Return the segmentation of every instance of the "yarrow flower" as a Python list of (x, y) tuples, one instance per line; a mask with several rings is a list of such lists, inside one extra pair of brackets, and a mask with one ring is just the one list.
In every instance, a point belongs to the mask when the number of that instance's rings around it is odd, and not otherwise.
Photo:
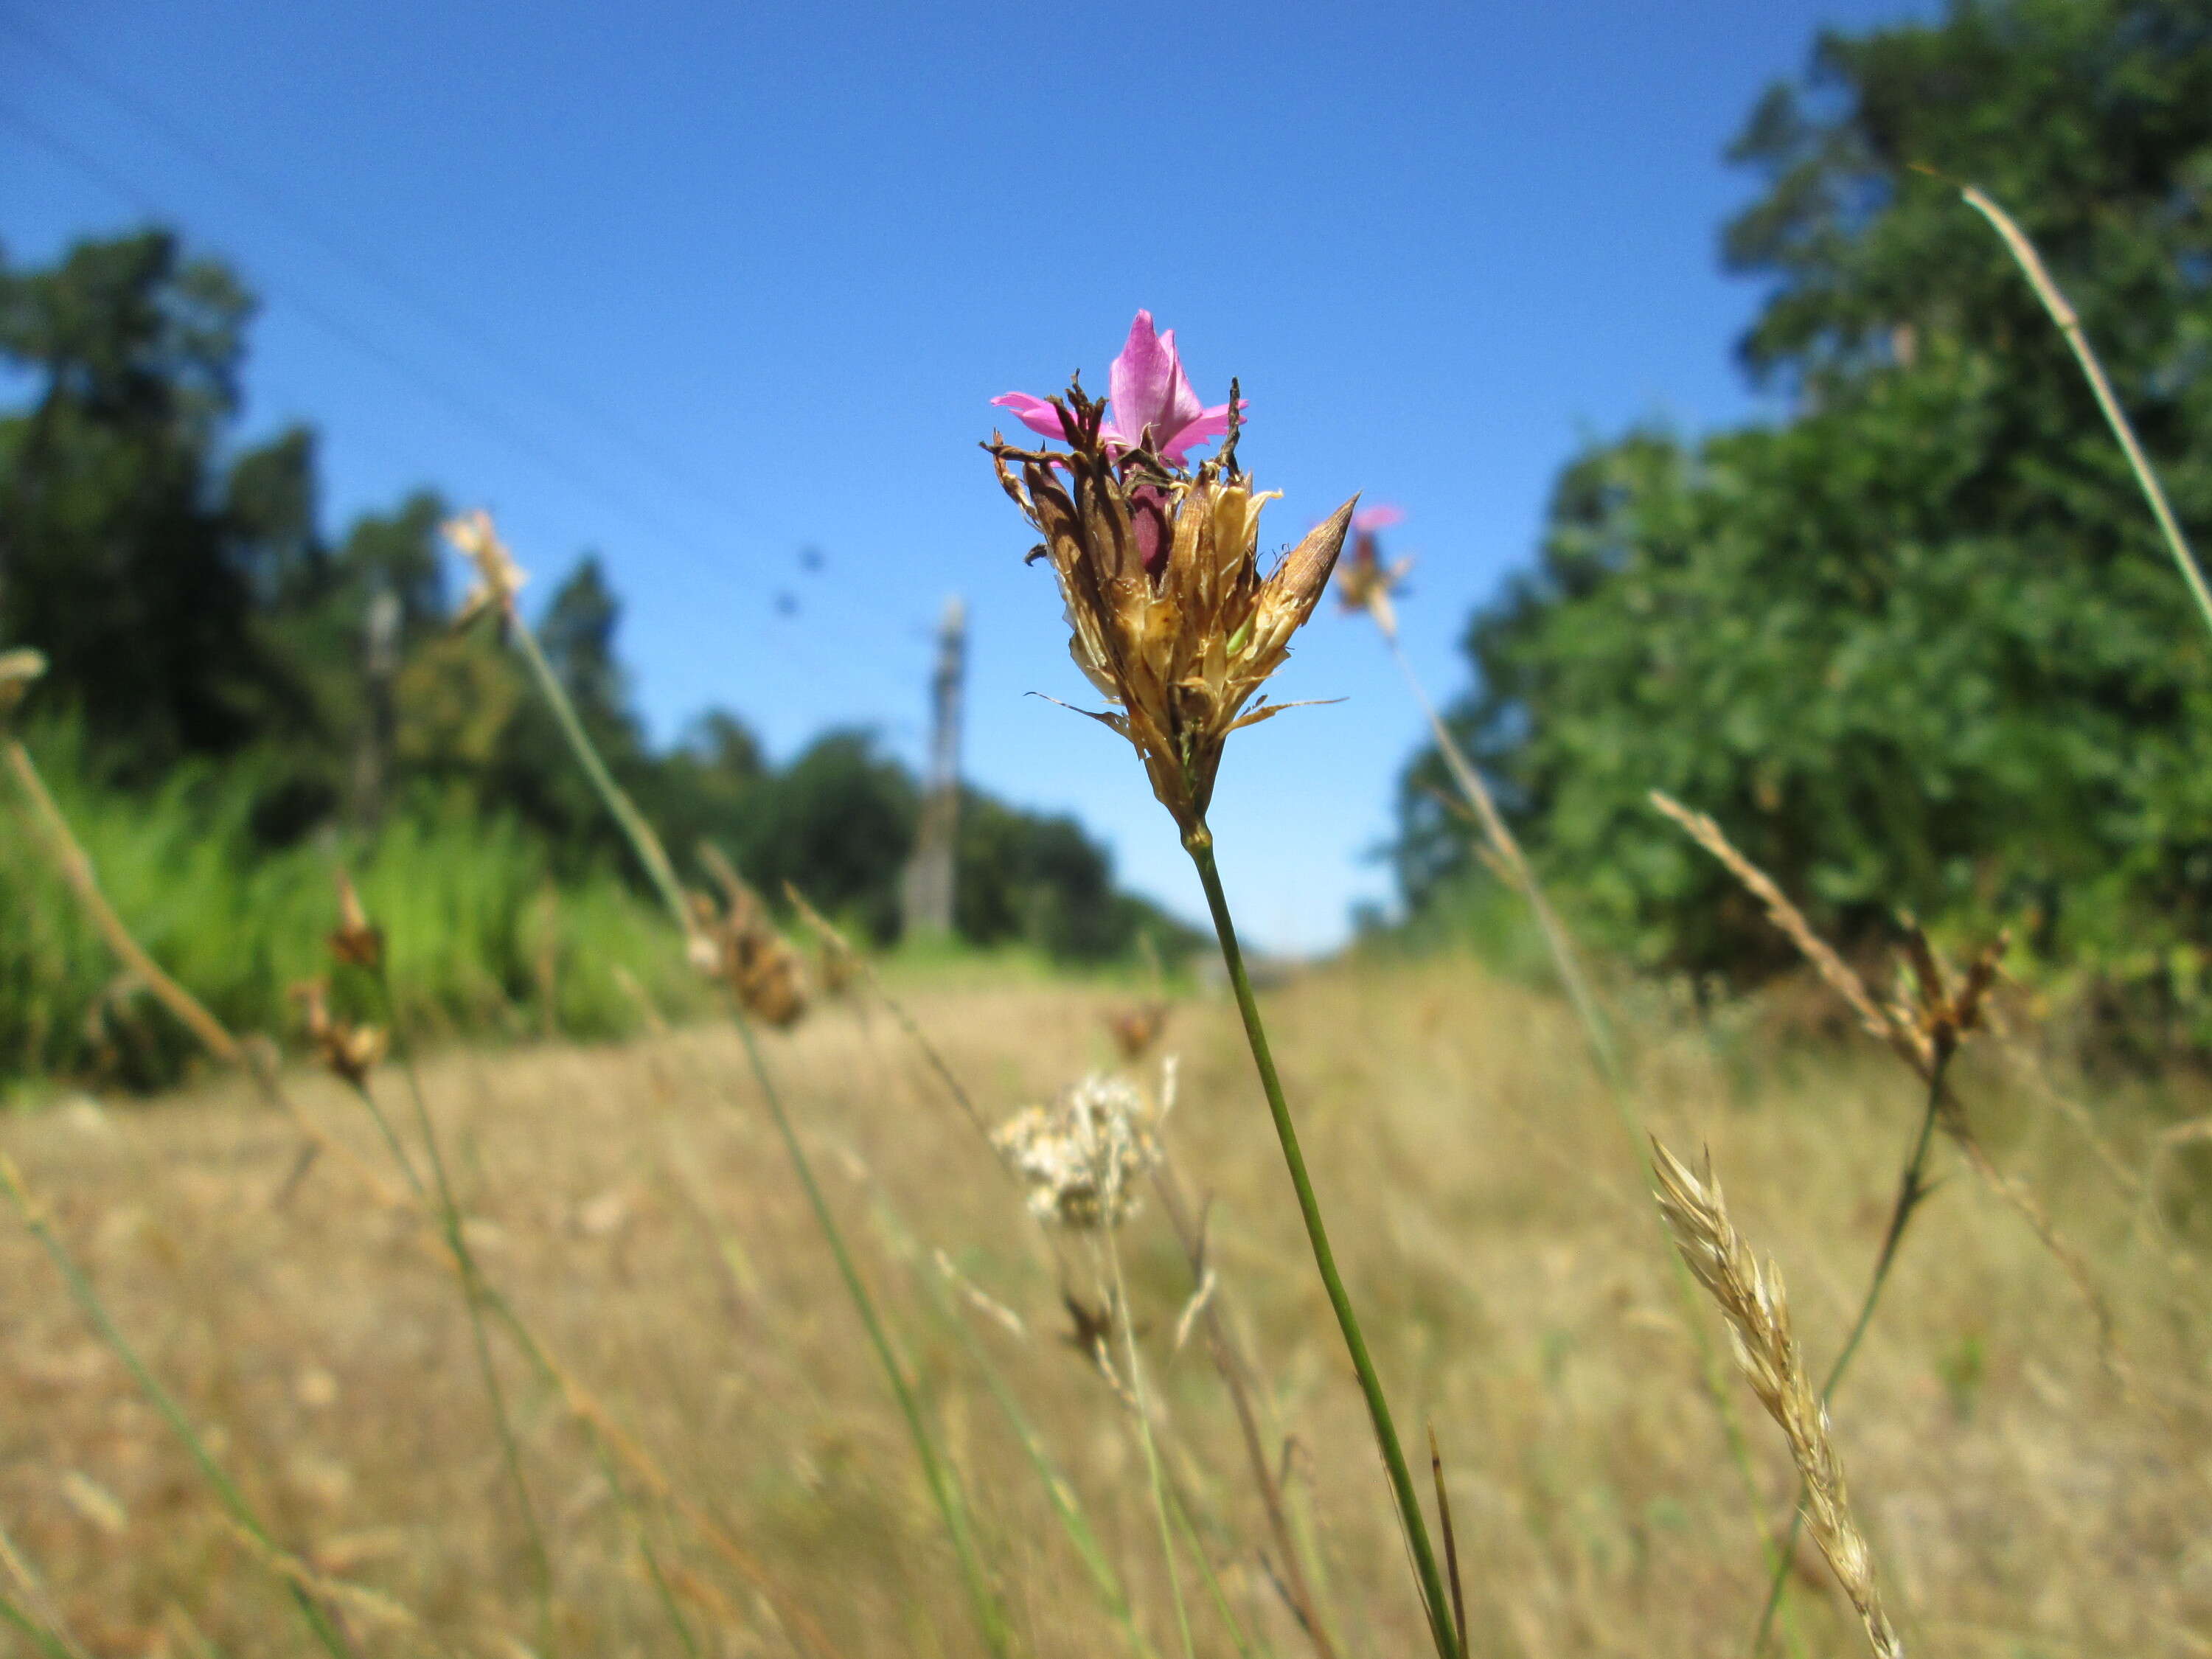
[(453, 626), (457, 629), (465, 627), (478, 614), (489, 610), (499, 617), (503, 626), (516, 615), (516, 596), (527, 578), (499, 537), (489, 513), (478, 509), (447, 520), (441, 528), (448, 542), (475, 567), (478, 578), (454, 614)]
[[(1076, 663), (1119, 712), (1093, 714), (1138, 749), (1156, 794), (1190, 841), (1202, 831), (1226, 736), (1291, 705), (1248, 705), (1283, 659), (1326, 586), (1351, 524), (1354, 501), (1345, 504), (1261, 576), (1257, 556), (1260, 511), (1280, 492), (1255, 492), (1237, 461), (1237, 392), (1217, 410), (1197, 410), (1168, 335), (1152, 343), (1149, 314), (1140, 313), (1113, 380), (1165, 387), (1170, 435), (1164, 441), (1156, 404), (1125, 405), (1120, 427), (1109, 427), (1106, 404), (1087, 397), (1078, 380), (1061, 398), (1026, 400), (1048, 412), (1019, 408), (1025, 425), (1066, 441), (1066, 452), (1017, 449), (994, 433), (988, 444), (1002, 487), (1045, 539), (1029, 556), (1048, 559), (1060, 582)], [(1219, 455), (1187, 470), (1180, 458), (1217, 412), (1224, 441)]]
[[(1110, 450), (1150, 448), (1173, 467), (1183, 467), (1189, 449), (1225, 435), (1231, 428), (1229, 404), (1204, 408), (1183, 374), (1172, 330), (1157, 335), (1151, 313), (1139, 310), (1123, 348), (1110, 367), (1107, 405), (1110, 413), (1101, 427), (1101, 439)], [(1073, 441), (1066, 411), (1054, 400), (1011, 392), (993, 400), (994, 405), (1009, 408), (1027, 428), (1049, 439)]]
[(1095, 1073), (1064, 1091), (1051, 1107), (1030, 1106), (1015, 1114), (990, 1135), (994, 1147), (1028, 1189), (1028, 1206), (1040, 1220), (1078, 1230), (1116, 1226), (1139, 1208), (1134, 1182), (1160, 1161), (1158, 1127), (1173, 1108), (1176, 1072), (1172, 1059), (1163, 1068), (1162, 1104), (1156, 1112), (1136, 1085), (1122, 1078)]
[(1352, 554), (1348, 561), (1340, 565), (1335, 574), (1335, 589), (1341, 609), (1347, 612), (1367, 611), (1387, 636), (1395, 635), (1396, 625), (1391, 599), (1414, 562), (1410, 556), (1385, 567), (1380, 558), (1379, 532), (1404, 521), (1404, 511), (1393, 504), (1378, 504), (1357, 513), (1352, 521)]

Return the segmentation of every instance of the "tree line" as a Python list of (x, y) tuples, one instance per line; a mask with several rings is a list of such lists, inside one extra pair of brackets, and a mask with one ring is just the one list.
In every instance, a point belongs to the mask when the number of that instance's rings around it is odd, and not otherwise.
[[(317, 433), (298, 425), (249, 447), (235, 442), (253, 297), (222, 260), (191, 252), (173, 231), (155, 228), (80, 241), (50, 265), (29, 269), (0, 257), (0, 358), (28, 395), (0, 421), (0, 644), (36, 647), (50, 659), (39, 706), (79, 726), (70, 748), (111, 783), (153, 792), (179, 769), (218, 763), (261, 848), (281, 851), (319, 835), (373, 835), (392, 818), (452, 822), (457, 804), (522, 824), (566, 874), (627, 865), (621, 846), (516, 664), (489, 628), (454, 630), (438, 538), (448, 503), (426, 488), (329, 536), (320, 510)], [(544, 647), (613, 770), (658, 823), (678, 858), (712, 841), (771, 896), (788, 880), (881, 944), (897, 937), (899, 883), (920, 808), (917, 781), (866, 729), (828, 731), (783, 766), (772, 765), (738, 714), (710, 709), (665, 749), (647, 741), (616, 645), (622, 606), (600, 558), (586, 553), (549, 598), (538, 623)], [(956, 928), (973, 945), (1026, 944), (1066, 961), (1127, 956), (1144, 936), (1174, 954), (1188, 930), (1115, 885), (1109, 854), (1071, 817), (1036, 814), (970, 789), (961, 820)]]

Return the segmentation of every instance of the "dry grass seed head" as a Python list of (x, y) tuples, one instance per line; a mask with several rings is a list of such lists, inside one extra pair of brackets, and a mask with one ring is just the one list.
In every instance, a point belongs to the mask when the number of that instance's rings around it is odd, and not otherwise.
[(388, 1052), (389, 1036), (380, 1027), (350, 1021), (330, 1013), (326, 986), (317, 979), (293, 986), (288, 994), (301, 1006), (304, 1028), (321, 1064), (337, 1077), (358, 1089)]
[(499, 617), (503, 628), (517, 617), (517, 593), (527, 579), (497, 533), (490, 515), (481, 508), (448, 520), (441, 528), (447, 540), (475, 568), (477, 580), (453, 615), (453, 626), (457, 630), (466, 627), (477, 615), (489, 611)]
[(1882, 1659), (1901, 1659), (1902, 1650), (1882, 1607), (1869, 1549), (1854, 1519), (1826, 1413), (1808, 1376), (1792, 1332), (1784, 1286), (1778, 1269), (1771, 1261), (1762, 1267), (1731, 1222), (1708, 1160), (1702, 1176), (1693, 1174), (1655, 1139), (1653, 1144), (1657, 1201), (1683, 1261), (1717, 1303), (1727, 1322), (1736, 1362), (1762, 1406), (1782, 1429), (1806, 1491), (1807, 1521), (1813, 1536), (1863, 1620), (1873, 1651)]
[(732, 888), (727, 908), (718, 908), (708, 895), (690, 893), (694, 927), (689, 949), (695, 967), (726, 986), (749, 1015), (773, 1027), (787, 1030), (805, 1014), (807, 1002), (805, 971), (800, 957), (776, 931), (765, 907), (741, 882)]

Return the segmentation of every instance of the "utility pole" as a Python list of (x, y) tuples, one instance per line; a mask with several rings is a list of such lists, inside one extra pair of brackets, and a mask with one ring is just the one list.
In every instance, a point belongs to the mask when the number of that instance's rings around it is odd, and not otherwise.
[(358, 828), (373, 832), (382, 815), (396, 724), (393, 690), (398, 668), (402, 606), (399, 598), (389, 586), (380, 586), (369, 600), (364, 619), (363, 658), (365, 688), (364, 719), (354, 759), (351, 793), (352, 818)]
[(954, 927), (959, 800), (960, 735), (966, 629), (964, 605), (957, 595), (948, 600), (939, 625), (936, 664), (932, 682), (933, 728), (928, 770), (914, 849), (902, 884), (904, 931), (908, 939), (950, 936)]

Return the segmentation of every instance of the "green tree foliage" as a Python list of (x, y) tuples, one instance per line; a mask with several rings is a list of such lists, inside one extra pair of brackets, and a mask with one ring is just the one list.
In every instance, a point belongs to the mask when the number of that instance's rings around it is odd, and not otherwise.
[(254, 597), (228, 515), (206, 487), (216, 440), (237, 405), (237, 373), (253, 301), (222, 265), (185, 257), (167, 232), (151, 232), (76, 246), (56, 269), (23, 272), (0, 264), (0, 354), (35, 381), (30, 408), (0, 420), (0, 615), (13, 638), (37, 641), (100, 737), (118, 741), (150, 775), (186, 755), (242, 745), (284, 701), (250, 623)]
[[(1765, 188), (1725, 233), (1729, 264), (1771, 286), (1742, 351), (1751, 373), (1796, 397), (1789, 419), (1693, 441), (1645, 429), (1583, 454), (1559, 479), (1537, 567), (1474, 618), (1466, 641), (1479, 687), (1455, 717), (1547, 869), (1595, 926), (1651, 963), (1743, 975), (1777, 960), (1771, 936), (1723, 875), (1644, 805), (1654, 786), (1711, 813), (1831, 930), (1863, 940), (1902, 905), (1963, 933), (2012, 921), (2040, 958), (2191, 996), (2212, 930), (2212, 654), (2076, 368), (1988, 227), (1923, 167), (1983, 185), (2018, 215), (2077, 304), (2193, 535), (2212, 529), (2212, 13), (2198, 0), (2007, 0), (1954, 6), (1940, 22), (1820, 39), (1807, 84), (1770, 92), (1733, 151)], [(1432, 754), (1416, 760), (1404, 791), (1401, 872), (1417, 904), (1437, 894), (1471, 862), (1468, 838), (1428, 793), (1442, 778)]]
[[(488, 851), (456, 862), (480, 873), (470, 945), (442, 967), (441, 1007), (462, 1006), (470, 960), (488, 997), (539, 996), (544, 951), (520, 935), (540, 912), (610, 915), (609, 881), (640, 874), (551, 720), (494, 628), (451, 629), (438, 530), (447, 507), (428, 490), (325, 537), (316, 434), (299, 425), (243, 451), (228, 446), (252, 300), (220, 263), (186, 256), (172, 234), (153, 231), (79, 245), (49, 270), (0, 269), (0, 358), (30, 380), (28, 406), (0, 416), (0, 644), (39, 647), (52, 665), (38, 696), (56, 756), (111, 825), (127, 823), (135, 799), (161, 832), (126, 841), (134, 850), (192, 843), (204, 903), (190, 910), (220, 937), (170, 942), (176, 961), (228, 953), (244, 1008), (271, 1002), (270, 961), (313, 960), (316, 928), (285, 940), (244, 938), (267, 860), (296, 906), (317, 904), (310, 868), (333, 857), (331, 836), (380, 832), (344, 851), (365, 872), (420, 862), (482, 824)], [(536, 623), (545, 653), (613, 770), (661, 825), (681, 867), (702, 842), (722, 848), (774, 900), (787, 879), (881, 942), (897, 934), (899, 879), (915, 835), (916, 783), (865, 731), (831, 732), (777, 769), (738, 716), (710, 711), (672, 750), (656, 750), (636, 715), (617, 645), (622, 605), (597, 555), (585, 554), (551, 594)], [(961, 854), (963, 931), (976, 943), (1024, 942), (1067, 959), (1099, 959), (1127, 951), (1146, 924), (1172, 945), (1182, 933), (1115, 888), (1108, 855), (1069, 820), (1031, 815), (975, 794)], [(0, 1005), (0, 1042), (29, 1064), (69, 1052), (82, 1012), (60, 1006), (99, 967), (73, 956), (66, 971)], [(0, 872), (0, 943), (29, 951), (52, 929), (26, 913), (27, 885)]]

